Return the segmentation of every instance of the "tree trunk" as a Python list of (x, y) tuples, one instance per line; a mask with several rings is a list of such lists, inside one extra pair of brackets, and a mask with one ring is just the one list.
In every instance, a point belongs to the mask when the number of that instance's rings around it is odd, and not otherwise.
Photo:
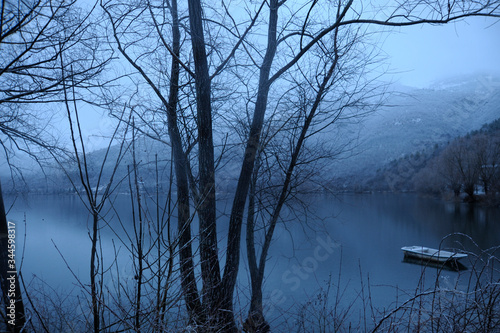
[(204, 307), (207, 312), (207, 326), (209, 330), (217, 328), (235, 330), (234, 319), (227, 323), (227, 318), (232, 317), (232, 308), (222, 309), (221, 304), (221, 281), (217, 239), (216, 218), (215, 171), (212, 124), (211, 91), (211, 84), (209, 75), (202, 20), (202, 8), (199, 0), (189, 0), (188, 4), (192, 46), (195, 69), (195, 80), (197, 112), (199, 179), (200, 198), (197, 209), (199, 218), (200, 234), (200, 245), (201, 271), (203, 283), (203, 301)]
[(191, 243), (192, 238), (190, 224), (190, 208), (187, 158), (182, 146), (182, 141), (178, 127), (176, 109), (178, 101), (180, 64), (178, 60), (180, 52), (180, 37), (179, 22), (177, 8), (177, 0), (172, 0), (171, 6), (172, 26), (172, 49), (175, 56), (172, 56), (169, 96), (168, 102), (166, 104), (167, 118), (169, 135), (172, 146), (176, 180), (179, 241), (180, 270), (181, 274), (181, 284), (190, 320), (196, 324), (201, 324), (204, 320), (201, 302), (196, 283), (192, 250)]
[(263, 311), (262, 288), (263, 275), (257, 264), (255, 245), (255, 207), (256, 185), (260, 165), (261, 164), (257, 161), (250, 185), (248, 201), (246, 237), (247, 255), (251, 280), (251, 297), (249, 313), (247, 318), (243, 326), (244, 330), (248, 332), (261, 332), (263, 333), (270, 332), (270, 328), (264, 317)]
[(484, 179), (483, 180), (483, 186), (485, 195), (488, 195), (489, 189), (489, 181)]
[(223, 279), (224, 301), (224, 305), (226, 309), (232, 308), (232, 299), (239, 267), (241, 234), (243, 215), (251, 179), (260, 142), (260, 138), (265, 114), (267, 106), (267, 101), (270, 87), (270, 83), (269, 79), (271, 67), (276, 53), (277, 43), (278, 0), (270, 0), (270, 7), (268, 33), (268, 42), (266, 51), (260, 71), (258, 91), (254, 113), (242, 165), (230, 216), (228, 238), (226, 252), (226, 262)]
[[(13, 332), (17, 333), (21, 331), (25, 324), (25, 320), (24, 305), (22, 299), (21, 291), (16, 270), (15, 255), (16, 254), (15, 231), (7, 220), (2, 191), (0, 182), (0, 251), (1, 255), (0, 278), (2, 293), (6, 315), (5, 319), (8, 332)], [(9, 253), (9, 245), (14, 251)], [(14, 240), (9, 244), (10, 239)], [(13, 229), (14, 233), (11, 232)]]
[(475, 184), (464, 184), (464, 191), (468, 196), (467, 202), (473, 202), (475, 201), (475, 197), (474, 193), (475, 191)]
[(91, 244), (92, 242), (91, 251), (90, 270), (91, 292), (92, 309), (93, 317), (93, 329), (94, 333), (98, 333), (100, 330), (100, 322), (99, 297), (97, 287), (97, 283), (96, 278), (98, 273), (96, 267), (95, 261), (97, 256), (97, 248), (98, 226), (98, 213), (94, 209), (92, 213), (93, 219), (92, 233)]
[[(254, 178), (249, 196), (249, 216), (247, 228), (247, 251), (254, 251), (248, 255), (249, 261), (249, 268), (251, 272), (252, 288), (251, 304), (249, 314), (246, 323), (253, 326), (253, 331), (265, 333), (271, 331), (266, 321), (263, 313), (262, 294), (262, 286), (268, 252), (276, 225), (282, 209), (287, 199), (290, 188), (293, 173), (298, 161), (299, 156), (306, 139), (306, 136), (324, 95), (328, 88), (328, 84), (334, 73), (338, 62), (337, 43), (336, 44), (338, 30), (335, 31), (335, 57), (319, 88), (312, 106), (302, 126), (301, 131), (294, 148), (288, 168), (286, 172), (280, 195), (272, 213), (268, 226), (258, 266), (256, 260), (254, 233), (254, 216), (255, 184), (257, 173), (253, 174)], [(248, 244), (249, 240), (253, 244)], [(307, 106), (308, 105), (304, 105), (304, 110)]]

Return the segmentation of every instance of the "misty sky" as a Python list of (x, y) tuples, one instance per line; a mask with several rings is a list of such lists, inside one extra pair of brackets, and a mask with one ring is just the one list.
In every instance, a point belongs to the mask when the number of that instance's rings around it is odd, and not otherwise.
[(419, 87), (429, 86), (433, 81), (463, 75), (480, 73), (493, 73), (500, 74), (500, 22), (491, 19), (473, 18), (462, 21), (441, 26), (432, 26), (428, 25), (402, 28), (389, 35), (384, 44), (383, 51), (387, 54), (390, 67), (394, 73), (393, 79), (404, 85)]
[[(440, 26), (422, 25), (393, 29), (389, 32), (380, 36), (380, 47), (387, 58), (386, 60), (390, 73), (380, 79), (395, 82), (405, 85), (422, 88), (430, 86), (434, 81), (468, 74), (483, 73), (492, 73), (500, 76), (500, 21), (490, 18), (468, 18), (467, 20), (455, 22)], [(86, 108), (82, 115), (82, 126), (90, 145), (90, 150), (104, 147), (106, 140), (102, 140), (102, 133), (108, 133), (113, 122), (104, 116), (105, 112)], [(67, 120), (63, 119), (64, 128)], [(376, 29), (382, 29), (379, 25)]]
[[(380, 46), (387, 57), (387, 64), (391, 73), (380, 79), (398, 83), (409, 86), (422, 88), (430, 86), (434, 81), (470, 74), (483, 73), (495, 73), (500, 76), (500, 22), (490, 18), (470, 18), (465, 21), (451, 23), (440, 26), (422, 25), (391, 30), (388, 34), (381, 37), (383, 42)], [(89, 142), (93, 148), (102, 147), (101, 133), (112, 124), (106, 117), (102, 117), (102, 113), (88, 110), (89, 117), (82, 118), (82, 124), (89, 136)], [(103, 119), (96, 122), (96, 118)]]

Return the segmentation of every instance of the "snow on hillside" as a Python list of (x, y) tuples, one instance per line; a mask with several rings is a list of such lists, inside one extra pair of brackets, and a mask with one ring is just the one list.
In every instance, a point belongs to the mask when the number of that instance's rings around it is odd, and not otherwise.
[(500, 117), (500, 78), (489, 76), (475, 76), (437, 83), (430, 89), (416, 89), (405, 87), (396, 87), (397, 91), (403, 93), (394, 92), (390, 98), (387, 106), (382, 107), (364, 121), (360, 139), (359, 153), (351, 158), (340, 161), (333, 166), (337, 177), (344, 177), (355, 174), (362, 175), (370, 175), (389, 162), (405, 155), (418, 152), (439, 144), (445, 143), (470, 131), (478, 129), (484, 124), (492, 121)]
[[(323, 167), (317, 172), (323, 184), (340, 184), (345, 179), (368, 179), (389, 163), (407, 155), (432, 149), (436, 144), (441, 145), (450, 141), (500, 117), (500, 78), (486, 75), (439, 82), (427, 89), (419, 89), (407, 87), (394, 87), (394, 91), (388, 100), (387, 104), (368, 116), (360, 123), (339, 123), (327, 132), (321, 134), (310, 140), (309, 145), (318, 141), (340, 146), (345, 144), (344, 139), (354, 144), (348, 145), (349, 151), (346, 155), (331, 162), (328, 167)], [(140, 178), (153, 187), (155, 179), (156, 157), (158, 162), (160, 187), (167, 187), (169, 182), (171, 152), (169, 146), (146, 138), (140, 138), (136, 144), (137, 161), (141, 166)], [(239, 173), (241, 164), (240, 151), (236, 150), (224, 158), (217, 171), (218, 185), (221, 190), (233, 188)], [(127, 165), (133, 165), (131, 151), (125, 157), (115, 179), (126, 179)], [(88, 159), (94, 167), (98, 167), (105, 155), (105, 150), (99, 150), (89, 154)], [(119, 147), (112, 147), (108, 157), (108, 165), (116, 160)], [(47, 186), (45, 180), (38, 182), (30, 181), (31, 190)], [(113, 168), (109, 165), (104, 170), (103, 179), (108, 179)], [(60, 188), (64, 178), (60, 172), (55, 171), (58, 180), (56, 186)], [(192, 160), (193, 171), (197, 170), (196, 159)], [(238, 155), (234, 159), (231, 154)]]

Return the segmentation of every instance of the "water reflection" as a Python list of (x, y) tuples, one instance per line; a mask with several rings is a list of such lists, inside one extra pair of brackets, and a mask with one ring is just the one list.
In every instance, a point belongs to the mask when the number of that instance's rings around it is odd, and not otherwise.
[[(400, 249), (404, 246), (419, 245), (437, 248), (453, 248), (473, 253), (500, 245), (500, 212), (498, 208), (475, 207), (465, 204), (448, 203), (432, 198), (425, 198), (410, 194), (372, 194), (374, 195), (310, 196), (308, 210), (314, 213), (298, 215), (294, 212), (284, 211), (283, 223), (276, 228), (274, 240), (270, 249), (264, 286), (264, 296), (266, 300), (267, 315), (284, 311), (315, 297), (321, 289), (333, 284), (341, 291), (346, 305), (359, 297), (363, 284), (369, 281), (373, 305), (388, 308), (399, 298), (402, 290), (412, 290), (423, 281), (425, 274), (427, 286), (433, 284), (438, 278), (457, 282), (468, 270), (452, 270), (443, 272), (441, 267), (433, 267), (406, 262)], [(74, 196), (34, 196), (25, 201), (18, 201), (9, 213), (9, 218), (18, 222), (18, 235), (26, 234), (23, 273), (26, 279), (33, 275), (40, 276), (51, 285), (63, 288), (66, 283), (70, 290), (76, 282), (75, 277), (87, 284), (90, 247), (88, 213), (78, 198)], [(101, 239), (104, 259), (111, 262), (120, 246), (114, 233), (103, 224)], [(243, 308), (246, 304), (250, 284), (245, 250), (243, 246), (238, 293)], [(115, 211), (123, 213), (122, 220), (126, 228), (131, 222), (127, 215), (130, 210), (129, 198), (123, 196), (115, 199)], [(128, 253), (123, 249), (120, 274), (133, 278), (133, 267)], [(220, 247), (226, 245), (224, 231), (227, 225), (222, 225), (217, 229), (220, 233)], [(223, 202), (218, 205), (222, 217), (228, 212), (230, 205)], [(114, 229), (119, 230), (111, 210), (106, 218)], [(25, 212), (27, 221), (25, 230), (22, 222)], [(69, 272), (66, 262), (70, 265), (73, 273)], [(466, 264), (469, 268), (478, 263)], [(227, 224), (227, 217), (222, 220)], [(64, 256), (64, 261), (58, 251)]]
[[(302, 303), (311, 298), (332, 282), (343, 291), (344, 304), (349, 304), (359, 297), (364, 283), (371, 283), (371, 300), (376, 307), (388, 308), (399, 297), (402, 290), (414, 291), (417, 286), (427, 288), (433, 286), (437, 279), (467, 281), (468, 268), (479, 265), (475, 262), (463, 261), (466, 266), (443, 271), (443, 267), (409, 264), (403, 261), (403, 254), (400, 249), (404, 246), (419, 245), (445, 249), (458, 249), (468, 253), (477, 253), (481, 250), (500, 245), (500, 213), (498, 209), (489, 209), (482, 207), (472, 208), (467, 205), (451, 205), (436, 199), (419, 197), (415, 195), (376, 194), (372, 195), (346, 195), (338, 199), (327, 196), (317, 197), (312, 201), (317, 215), (322, 217), (317, 223), (319, 232), (309, 232), (299, 223), (288, 223), (277, 230), (277, 238), (273, 244), (269, 275), (265, 288), (270, 298), (279, 294), (280, 306), (285, 308)], [(309, 257), (314, 257), (313, 249), (317, 246), (317, 236), (330, 237), (337, 245), (328, 259), (316, 266), (311, 266), (307, 274), (283, 275), (283, 272), (299, 272), (298, 268)], [(291, 277), (296, 277), (295, 283), (300, 280), (300, 286), (296, 288), (297, 284), (288, 283)]]
[(458, 261), (449, 261), (444, 263), (440, 263), (427, 260), (409, 257), (405, 256), (402, 262), (410, 264), (419, 265), (426, 267), (436, 268), (436, 269), (456, 272), (469, 270), (467, 269), (469, 268), (462, 263)]

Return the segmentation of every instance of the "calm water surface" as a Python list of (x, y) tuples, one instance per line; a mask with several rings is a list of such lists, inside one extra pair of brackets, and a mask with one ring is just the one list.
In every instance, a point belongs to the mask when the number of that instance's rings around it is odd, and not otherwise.
[[(275, 238), (266, 267), (267, 277), (264, 288), (267, 315), (285, 312), (314, 298), (322, 290), (340, 288), (343, 292), (342, 300), (348, 304), (367, 292), (366, 287), (369, 281), (371, 299), (376, 307), (392, 307), (397, 298), (404, 298), (402, 291), (414, 290), (424, 270), (423, 266), (404, 262), (401, 246), (420, 245), (432, 247), (457, 248), (477, 253), (479, 249), (488, 249), (500, 245), (500, 208), (473, 207), (463, 204), (448, 203), (437, 199), (420, 197), (412, 194), (370, 194), (372, 195), (316, 196), (308, 198), (310, 213), (306, 215), (285, 213), (283, 223), (276, 229)], [(14, 203), (8, 214), (9, 219), (17, 224), (17, 244), (25, 243), (21, 270), (26, 281), (35, 276), (42, 279), (55, 289), (63, 293), (77, 285), (77, 278), (87, 285), (90, 247), (89, 232), (92, 220), (77, 196), (31, 196), (27, 198), (6, 197), (6, 207)], [(247, 299), (249, 280), (245, 251), (242, 249), (242, 263), (238, 286), (238, 298), (244, 307)], [(103, 255), (112, 258), (120, 243), (107, 227), (102, 228), (102, 241)], [(441, 283), (453, 284), (468, 272), (455, 272), (451, 271), (440, 274)], [(115, 206), (122, 214), (130, 211), (130, 200), (124, 196), (116, 199)], [(126, 253), (121, 251), (122, 275), (133, 275), (133, 270)], [(429, 283), (436, 279), (437, 270), (427, 268), (424, 273)], [(220, 247), (225, 246), (224, 229), (223, 225), (220, 229), (221, 239)], [(229, 205), (220, 204), (219, 210), (228, 209)], [(107, 216), (111, 220), (114, 213), (110, 211)], [(18, 261), (22, 258), (19, 246)]]

